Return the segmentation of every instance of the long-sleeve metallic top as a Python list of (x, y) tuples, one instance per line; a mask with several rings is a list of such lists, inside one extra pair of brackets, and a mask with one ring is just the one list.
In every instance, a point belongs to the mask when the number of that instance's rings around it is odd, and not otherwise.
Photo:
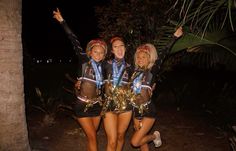
[[(61, 26), (62, 26), (67, 36), (71, 42), (75, 51), (75, 53), (78, 57), (78, 65), (77, 78), (82, 81), (80, 88), (80, 93), (81, 97), (92, 98), (97, 97), (95, 96), (100, 95), (100, 90), (98, 94), (96, 89), (100, 89), (101, 91), (101, 86), (103, 83), (103, 75), (104, 73), (103, 66), (102, 62), (97, 62), (93, 61), (84, 53), (77, 36), (75, 35), (66, 23), (64, 20), (62, 23), (61, 21)], [(92, 66), (96, 66), (97, 71), (99, 68), (99, 71), (101, 78), (99, 82), (96, 78), (95, 68)]]

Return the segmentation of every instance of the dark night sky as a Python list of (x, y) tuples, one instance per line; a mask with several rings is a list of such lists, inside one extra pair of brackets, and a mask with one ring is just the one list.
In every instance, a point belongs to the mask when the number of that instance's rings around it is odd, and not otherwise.
[(69, 57), (74, 55), (74, 50), (73, 52), (72, 46), (65, 34), (64, 31), (59, 24), (53, 17), (52, 11), (58, 7), (60, 10), (65, 20), (66, 20), (70, 27), (78, 37), (80, 41), (83, 48), (85, 48), (87, 42), (93, 38), (99, 37), (98, 36), (97, 22), (94, 13), (94, 5), (102, 5), (107, 0), (93, 0), (89, 1), (69, 0), (48, 0), (50, 1), (37, 0), (29, 1), (23, 0), (22, 11), (22, 24), (23, 22), (22, 36), (24, 47), (24, 51), (26, 51), (33, 57), (40, 57), (44, 56), (49, 57)]

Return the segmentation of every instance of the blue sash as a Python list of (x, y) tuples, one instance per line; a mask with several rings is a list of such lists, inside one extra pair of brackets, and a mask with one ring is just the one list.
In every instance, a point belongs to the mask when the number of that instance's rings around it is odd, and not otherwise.
[(133, 81), (133, 91), (136, 93), (134, 94), (139, 94), (141, 92), (142, 82), (143, 73), (140, 74), (140, 75), (136, 77)]
[(115, 87), (119, 85), (121, 85), (120, 82), (121, 76), (124, 76), (122, 74), (125, 66), (125, 62), (123, 59), (122, 64), (119, 70), (118, 69), (117, 64), (115, 60), (115, 58), (112, 63), (113, 75), (113, 86)]
[(96, 84), (98, 88), (102, 88), (101, 87), (103, 83), (103, 79), (101, 65), (96, 63), (96, 62), (92, 59), (90, 60), (94, 71), (95, 72)]

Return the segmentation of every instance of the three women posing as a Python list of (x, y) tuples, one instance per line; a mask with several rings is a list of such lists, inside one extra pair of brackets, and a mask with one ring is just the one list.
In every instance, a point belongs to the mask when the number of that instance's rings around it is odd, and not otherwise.
[[(77, 89), (76, 94), (77, 98), (77, 102), (75, 106), (75, 111), (78, 117), (78, 121), (83, 129), (87, 137), (87, 151), (97, 151), (97, 143), (96, 132), (102, 115), (103, 117), (104, 128), (108, 139), (106, 150), (109, 151), (121, 151), (125, 140), (125, 134), (129, 125), (133, 112), (135, 132), (131, 140), (131, 144), (135, 147), (139, 147), (143, 151), (148, 151), (148, 142), (153, 141), (157, 148), (161, 145), (160, 135), (158, 131), (156, 131), (152, 134), (148, 135), (156, 119), (156, 110), (155, 106), (151, 100), (152, 91), (155, 84), (154, 75), (158, 74), (159, 72), (162, 61), (175, 41), (182, 35), (182, 28), (178, 28), (174, 34), (174, 38), (163, 53), (159, 56), (157, 55), (156, 48), (151, 44), (145, 44), (138, 47), (135, 54), (135, 67), (134, 71), (124, 58), (126, 50), (124, 40), (120, 37), (113, 37), (110, 41), (112, 55), (113, 53), (113, 58), (107, 61), (103, 61), (107, 52), (107, 45), (103, 40), (99, 39), (91, 40), (87, 45), (86, 51), (87, 57), (87, 61), (80, 63), (79, 71), (83, 71), (78, 74), (78, 82), (74, 85)], [(84, 60), (85, 56), (81, 54), (83, 53), (77, 37), (69, 28), (58, 10), (53, 12), (54, 18), (61, 24), (72, 43), (77, 55), (81, 58), (78, 60)], [(136, 98), (132, 101), (123, 99), (124, 98), (120, 92), (130, 87), (132, 85), (132, 95)], [(105, 90), (105, 100), (102, 96), (103, 86)], [(85, 91), (89, 89), (91, 91)]]

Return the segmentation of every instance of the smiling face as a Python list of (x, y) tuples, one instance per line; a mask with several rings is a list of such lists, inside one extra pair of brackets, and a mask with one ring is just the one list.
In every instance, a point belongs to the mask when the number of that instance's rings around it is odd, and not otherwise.
[(150, 62), (150, 58), (149, 54), (145, 53), (147, 52), (139, 51), (136, 55), (135, 63), (137, 66), (141, 68), (145, 68), (145, 70), (148, 66)]
[(125, 50), (125, 45), (123, 41), (119, 40), (116, 40), (112, 42), (112, 52), (117, 60), (118, 58), (119, 60), (124, 58), (126, 49)]
[(146, 69), (151, 69), (155, 63), (158, 58), (157, 51), (154, 45), (149, 43), (145, 43), (147, 44), (143, 44), (137, 47), (134, 57), (134, 59), (135, 63), (134, 61), (136, 67), (138, 67)]
[(95, 45), (94, 48), (93, 46), (89, 54), (92, 59), (97, 62), (99, 62), (104, 59), (105, 55), (105, 51), (103, 47), (99, 45)]

